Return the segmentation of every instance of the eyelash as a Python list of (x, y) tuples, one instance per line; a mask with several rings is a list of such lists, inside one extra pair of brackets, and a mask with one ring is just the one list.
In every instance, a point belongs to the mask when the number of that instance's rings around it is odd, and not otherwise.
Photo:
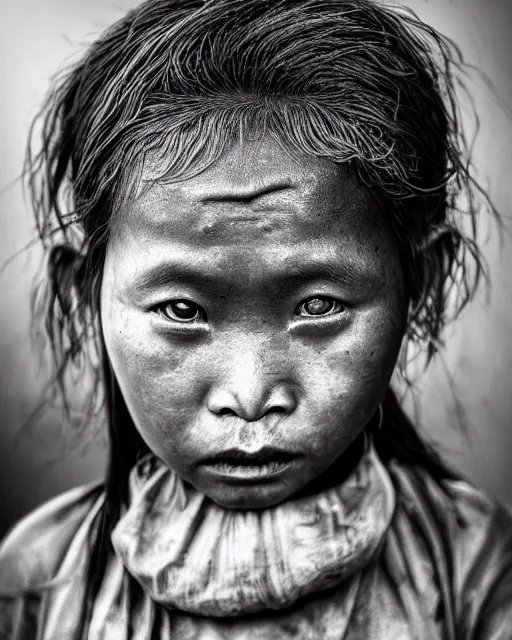
[[(198, 304), (186, 299), (175, 299), (166, 302), (154, 308), (154, 311), (165, 319), (170, 322), (175, 322), (178, 324), (194, 324), (200, 321), (206, 321), (206, 313)], [(181, 318), (176, 317), (172, 318), (166, 313), (166, 309), (172, 305), (178, 305), (179, 303), (183, 303), (196, 311), (195, 315), (200, 317), (195, 317), (188, 319)]]
[[(174, 299), (157, 306), (153, 310), (169, 322), (174, 322), (178, 324), (194, 324), (207, 321), (206, 313), (203, 308), (191, 301), (186, 299)], [(341, 301), (332, 297), (319, 295), (307, 298), (296, 307), (294, 313), (296, 316), (310, 318), (324, 318), (343, 314), (347, 309), (347, 305)], [(175, 312), (173, 312), (174, 317), (170, 317), (166, 310), (172, 305), (178, 305), (181, 303), (188, 306), (191, 310), (195, 310), (195, 315), (190, 318), (181, 318), (177, 317)], [(306, 305), (314, 301), (317, 301), (333, 305), (324, 313), (318, 314), (302, 313)]]
[[(302, 317), (315, 318), (323, 318), (335, 315), (338, 315), (346, 311), (347, 305), (338, 299), (327, 296), (314, 296), (305, 300), (296, 307), (295, 314)], [(325, 313), (319, 314), (304, 314), (300, 312), (307, 304), (313, 301), (317, 301), (331, 303), (332, 307)]]

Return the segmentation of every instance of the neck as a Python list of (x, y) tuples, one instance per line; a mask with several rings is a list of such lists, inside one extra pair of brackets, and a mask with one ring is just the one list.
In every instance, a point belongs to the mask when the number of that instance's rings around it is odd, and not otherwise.
[(293, 497), (296, 498), (313, 495), (320, 492), (340, 484), (354, 471), (366, 450), (367, 445), (365, 432), (361, 432), (352, 442), (349, 446), (327, 469)]

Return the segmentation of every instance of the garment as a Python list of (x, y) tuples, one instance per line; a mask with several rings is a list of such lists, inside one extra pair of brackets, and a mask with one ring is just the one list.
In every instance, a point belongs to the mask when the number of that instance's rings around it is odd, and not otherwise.
[[(423, 469), (393, 462), (385, 467), (371, 445), (350, 475), (339, 485), (258, 513), (224, 511), (183, 482), (152, 455), (135, 467), (130, 478), (130, 503), (112, 534), (113, 550), (109, 557), (103, 583), (93, 607), (88, 640), (209, 640), (334, 639), (423, 640), (504, 640), (512, 638), (512, 516), (462, 480), (435, 482)], [(99, 483), (72, 490), (44, 505), (18, 524), (0, 548), (0, 640), (79, 640), (84, 614), (85, 578), (90, 558), (88, 540), (104, 504), (103, 486)]]

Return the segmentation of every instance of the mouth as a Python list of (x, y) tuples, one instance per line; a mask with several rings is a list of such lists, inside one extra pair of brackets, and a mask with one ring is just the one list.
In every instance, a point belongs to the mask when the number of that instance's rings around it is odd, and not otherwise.
[(208, 473), (216, 476), (220, 479), (236, 484), (251, 482), (265, 482), (277, 478), (285, 473), (297, 462), (300, 455), (269, 447), (265, 447), (256, 452), (247, 452), (237, 449), (230, 449), (205, 459), (199, 463)]

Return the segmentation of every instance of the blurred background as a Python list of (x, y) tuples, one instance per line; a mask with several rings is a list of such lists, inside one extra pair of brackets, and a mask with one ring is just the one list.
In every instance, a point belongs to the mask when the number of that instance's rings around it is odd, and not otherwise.
[[(80, 448), (69, 451), (62, 433), (62, 416), (49, 408), (29, 430), (21, 427), (37, 403), (46, 377), (39, 371), (29, 339), (29, 304), (31, 280), (40, 266), (40, 255), (35, 247), (9, 260), (34, 237), (31, 215), (17, 178), (20, 174), (28, 129), (54, 73), (77, 57), (101, 30), (138, 3), (131, 0), (18, 0), (14, 3), (3, 0), (0, 24), (0, 238), (0, 382), (0, 537), (15, 520), (44, 500), (72, 486), (95, 479), (103, 474), (105, 461), (104, 436), (92, 427)], [(512, 0), (404, 0), (420, 17), (458, 42), (467, 60), (481, 69), (495, 86), (495, 95), (478, 78), (471, 86), (482, 125), (475, 149), (476, 162), (497, 206), (505, 218), (505, 231), (501, 246), (496, 232), (484, 223), (485, 251), (492, 282), (490, 300), (483, 290), (446, 337), (448, 345), (443, 360), (436, 361), (418, 381), (418, 406), (426, 434), (441, 446), (446, 458), (471, 480), (501, 500), (512, 503), (512, 220)], [(458, 402), (466, 411), (465, 425), (462, 429)]]

